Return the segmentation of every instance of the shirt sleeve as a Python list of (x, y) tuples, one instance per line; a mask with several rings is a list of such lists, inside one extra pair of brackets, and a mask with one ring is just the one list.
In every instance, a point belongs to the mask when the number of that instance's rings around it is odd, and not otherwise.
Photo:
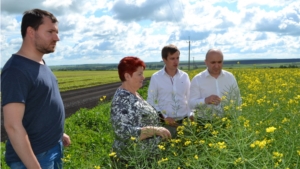
[(119, 100), (118, 100), (112, 104), (111, 110), (111, 114), (112, 126), (117, 137), (122, 140), (127, 140), (133, 137), (139, 138), (141, 133), (141, 127), (137, 126), (136, 127), (137, 121), (141, 120), (138, 117), (138, 113), (136, 113), (136, 109), (132, 103), (130, 102), (130, 98), (128, 97), (119, 97)]
[[(188, 74), (186, 77), (186, 82), (188, 85), (187, 84), (187, 89), (185, 89), (186, 91), (186, 98), (187, 102), (189, 102), (190, 94), (190, 87), (191, 83)], [(189, 113), (188, 116), (192, 116), (193, 114), (193, 112), (191, 110), (189, 104), (187, 107)]]
[[(161, 112), (162, 111), (160, 107), (159, 106), (158, 89), (158, 85), (156, 80), (155, 77), (152, 76), (150, 80), (150, 85), (149, 83), (148, 91), (147, 102), (155, 108), (157, 112)], [(166, 119), (166, 115), (164, 114), (163, 115)]]
[(238, 106), (240, 106), (242, 103), (242, 101), (239, 88), (236, 80), (234, 76), (233, 75), (233, 79), (235, 88), (234, 94), (235, 92), (235, 96), (238, 102)]
[(3, 71), (1, 75), (1, 96), (2, 101), (1, 105), (4, 106), (9, 103), (14, 103), (12, 102), (19, 103), (25, 103), (30, 89), (30, 82), (23, 72), (15, 68), (11, 68)]
[(202, 96), (200, 90), (200, 85), (199, 87), (197, 76), (193, 78), (191, 82), (190, 89), (189, 105), (191, 109), (195, 109), (195, 108), (197, 105), (202, 103), (203, 105), (205, 102), (205, 98), (202, 98)]

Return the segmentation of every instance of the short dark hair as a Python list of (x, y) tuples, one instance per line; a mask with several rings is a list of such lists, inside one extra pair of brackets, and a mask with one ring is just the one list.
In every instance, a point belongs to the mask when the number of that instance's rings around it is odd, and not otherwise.
[(124, 73), (129, 73), (132, 77), (132, 75), (138, 68), (138, 67), (142, 66), (144, 69), (145, 71), (146, 66), (144, 62), (140, 59), (137, 57), (131, 56), (127, 56), (120, 60), (118, 67), (118, 71), (119, 77), (122, 82), (126, 80), (124, 75), (126, 74)]
[(21, 26), (21, 33), (23, 40), (26, 35), (26, 31), (28, 27), (32, 27), (35, 30), (37, 30), (42, 23), (43, 25), (43, 17), (49, 17), (53, 23), (54, 23), (58, 22), (57, 18), (51, 13), (47, 11), (39, 9), (34, 9), (23, 12), (23, 16)]
[(174, 45), (173, 44), (169, 44), (171, 45), (164, 46), (161, 52), (162, 57), (163, 59), (167, 59), (168, 55), (171, 54), (171, 55), (178, 51), (180, 55), (180, 52), (178, 48)]

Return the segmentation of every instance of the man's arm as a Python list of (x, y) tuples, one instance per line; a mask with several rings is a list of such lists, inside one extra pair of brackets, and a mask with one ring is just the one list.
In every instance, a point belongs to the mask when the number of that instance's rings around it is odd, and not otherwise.
[(200, 88), (197, 81), (197, 76), (193, 78), (191, 82), (190, 89), (189, 105), (191, 109), (195, 109), (196, 106), (201, 103), (204, 104), (205, 104), (205, 98), (203, 98), (201, 97)]
[(159, 101), (158, 94), (157, 85), (154, 77), (152, 76), (150, 80), (149, 86), (148, 89), (148, 93), (147, 102), (155, 108), (157, 112), (158, 112), (162, 111), (159, 106)]
[[(185, 81), (186, 85), (187, 83), (187, 88), (185, 89), (186, 91), (186, 95), (185, 95), (187, 103), (188, 104), (189, 103), (190, 93), (190, 88), (191, 84), (188, 74)], [(188, 107), (188, 111), (191, 112), (187, 115), (192, 118), (189, 119), (193, 119), (193, 115), (194, 115), (191, 109), (190, 108), (189, 104)]]
[(5, 128), (11, 143), (15, 151), (26, 167), (26, 168), (35, 169), (39, 169), (41, 168), (39, 163), (33, 152), (27, 133), (22, 123), (23, 115), (24, 117), (25, 105), (22, 103), (9, 103), (3, 107), (4, 125)]
[(241, 106), (242, 105), (242, 101), (240, 93), (240, 89), (239, 88), (236, 80), (234, 76), (233, 77), (234, 82), (233, 82), (235, 87), (235, 91), (233, 92), (235, 92), (235, 96), (237, 100), (238, 106)]

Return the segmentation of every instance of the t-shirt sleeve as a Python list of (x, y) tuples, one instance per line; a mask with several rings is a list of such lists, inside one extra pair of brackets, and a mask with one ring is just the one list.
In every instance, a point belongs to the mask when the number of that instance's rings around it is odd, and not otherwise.
[(1, 96), (2, 104), (1, 102), (2, 107), (9, 103), (25, 103), (29, 92), (30, 88), (29, 78), (25, 76), (24, 72), (21, 71), (16, 68), (11, 68), (4, 70), (1, 75)]

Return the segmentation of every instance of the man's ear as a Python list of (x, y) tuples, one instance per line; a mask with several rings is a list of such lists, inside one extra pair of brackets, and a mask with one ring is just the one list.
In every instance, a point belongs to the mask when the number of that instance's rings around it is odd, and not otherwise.
[(28, 26), (26, 30), (26, 36), (33, 37), (35, 32), (34, 28), (33, 28), (29, 26)]

